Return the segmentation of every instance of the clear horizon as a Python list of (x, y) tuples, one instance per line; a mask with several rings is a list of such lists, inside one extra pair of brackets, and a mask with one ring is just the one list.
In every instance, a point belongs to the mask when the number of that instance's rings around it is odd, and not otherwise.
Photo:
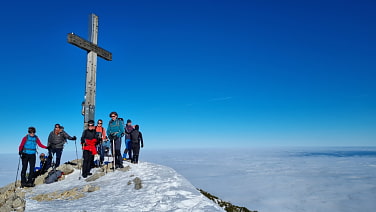
[[(190, 150), (169, 150), (161, 151), (141, 150), (140, 161), (154, 163), (170, 167), (183, 176), (196, 187), (204, 190), (227, 201), (239, 206), (244, 206), (251, 210), (266, 211), (284, 211), (288, 212), (303, 211), (328, 211), (335, 212), (370, 211), (376, 206), (374, 200), (376, 196), (375, 190), (376, 186), (376, 178), (374, 174), (376, 170), (376, 147), (366, 147), (318, 148), (306, 148), (244, 149), (216, 149), (211, 151), (202, 149)], [(4, 175), (10, 176), (9, 180), (15, 180), (16, 168), (10, 169), (3, 165), (0, 169), (0, 183), (3, 184)], [(17, 166), (17, 156), (13, 154), (4, 158), (4, 154), (0, 154), (0, 159), (7, 165)], [(66, 152), (65, 158), (76, 158), (75, 152)]]

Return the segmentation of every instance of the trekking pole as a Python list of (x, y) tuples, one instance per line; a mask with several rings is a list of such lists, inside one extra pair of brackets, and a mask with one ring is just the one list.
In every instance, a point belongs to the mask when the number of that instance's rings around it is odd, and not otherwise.
[(80, 170), (79, 181), (81, 178), (81, 169), (79, 165), (78, 157), (78, 153), (77, 148), (76, 140), (75, 138), (75, 143), (76, 153), (76, 157), (78, 169)]
[(15, 183), (14, 190), (15, 192), (16, 188), (16, 187), (18, 175), (19, 169), (21, 158), (21, 156), (19, 156), (19, 159), (17, 171)]
[(113, 139), (112, 142), (113, 146), (112, 144), (113, 148), (113, 167), (112, 167), (115, 172), (116, 163), (115, 158), (116, 160), (115, 146), (115, 139)]

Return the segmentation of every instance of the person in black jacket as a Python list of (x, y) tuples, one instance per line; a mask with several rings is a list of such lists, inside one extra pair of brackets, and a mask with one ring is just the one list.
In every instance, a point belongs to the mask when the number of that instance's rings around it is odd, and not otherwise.
[(135, 126), (134, 130), (130, 133), (130, 136), (132, 144), (132, 148), (133, 156), (131, 160), (131, 163), (137, 164), (138, 162), (140, 147), (140, 141), (141, 143), (141, 147), (142, 149), (144, 145), (143, 142), (142, 134), (139, 130), (139, 125), (135, 125)]
[(91, 167), (91, 164), (94, 159), (94, 155), (96, 155), (97, 154), (96, 145), (98, 142), (98, 135), (96, 132), (93, 120), (89, 120), (91, 121), (88, 121), (88, 129), (87, 129), (83, 131), (81, 139), (81, 143), (83, 151), (83, 160), (82, 173), (82, 177), (85, 178), (89, 175), (91, 175), (90, 171)]

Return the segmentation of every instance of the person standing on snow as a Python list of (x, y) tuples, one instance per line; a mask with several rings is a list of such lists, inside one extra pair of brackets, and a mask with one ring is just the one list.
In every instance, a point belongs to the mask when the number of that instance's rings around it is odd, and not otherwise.
[[(19, 147), (19, 154), (22, 160), (21, 182), (21, 187), (33, 187), (34, 185), (34, 180), (35, 176), (34, 173), (36, 158), (36, 145), (40, 146), (42, 148), (46, 149), (47, 147), (43, 145), (39, 139), (35, 134), (36, 132), (36, 128), (34, 127), (29, 127), (28, 130), (28, 134), (24, 137), (23, 138)], [(27, 181), (26, 179), (26, 173), (28, 165), (29, 163), (29, 173)]]
[(56, 167), (60, 166), (60, 162), (63, 150), (65, 144), (67, 139), (70, 140), (76, 140), (76, 136), (71, 137), (71, 136), (66, 133), (65, 131), (61, 131), (61, 127), (60, 124), (55, 124), (55, 127), (53, 131), (49, 134), (48, 141), (48, 152), (47, 169), (51, 166), (52, 158), (52, 154), (56, 154), (55, 168)]
[(127, 154), (128, 152), (128, 159), (131, 160), (132, 158), (132, 149), (131, 145), (132, 143), (130, 138), (130, 134), (134, 128), (132, 125), (132, 121), (129, 119), (128, 118), (125, 128), (125, 148), (123, 156), (123, 159), (126, 160)]
[(83, 160), (82, 173), (82, 177), (85, 178), (89, 175), (91, 175), (90, 171), (91, 169), (91, 164), (94, 159), (94, 155), (97, 155), (96, 145), (98, 142), (98, 135), (95, 129), (94, 122), (95, 121), (91, 120), (89, 121), (88, 122), (88, 129), (84, 130), (82, 134), (81, 141), (83, 152)]
[(123, 168), (122, 164), (123, 160), (121, 154), (121, 138), (124, 134), (124, 123), (118, 116), (117, 112), (111, 112), (109, 116), (110, 116), (111, 120), (110, 119), (109, 124), (107, 130), (107, 135), (111, 142), (111, 149), (116, 167), (114, 168)]
[(103, 122), (100, 118), (97, 122), (97, 126), (95, 126), (95, 129), (98, 135), (98, 139), (97, 152), (99, 153), (100, 157), (100, 164), (98, 165), (102, 165), (104, 160), (105, 149), (105, 145), (103, 143), (107, 141), (106, 130), (103, 126)]
[(131, 161), (132, 163), (137, 164), (138, 162), (140, 147), (140, 141), (141, 143), (141, 147), (142, 149), (144, 145), (143, 143), (143, 139), (142, 134), (139, 130), (139, 125), (135, 125), (135, 126), (134, 130), (130, 133), (131, 143), (132, 141), (132, 147), (133, 157)]

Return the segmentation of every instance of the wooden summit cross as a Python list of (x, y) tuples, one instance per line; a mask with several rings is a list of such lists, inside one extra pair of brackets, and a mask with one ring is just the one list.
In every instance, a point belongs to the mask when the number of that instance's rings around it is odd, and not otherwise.
[(96, 85), (96, 78), (97, 56), (98, 56), (108, 61), (112, 61), (112, 53), (109, 52), (102, 48), (97, 45), (98, 35), (98, 17), (94, 14), (90, 14), (89, 19), (89, 41), (86, 40), (72, 33), (68, 33), (67, 39), (68, 43), (72, 44), (87, 51), (87, 58), (86, 81), (85, 94), (84, 101), (82, 104), (83, 108), (82, 113), (84, 116), (84, 128), (87, 128), (87, 124), (89, 120), (95, 120), (95, 107)]

